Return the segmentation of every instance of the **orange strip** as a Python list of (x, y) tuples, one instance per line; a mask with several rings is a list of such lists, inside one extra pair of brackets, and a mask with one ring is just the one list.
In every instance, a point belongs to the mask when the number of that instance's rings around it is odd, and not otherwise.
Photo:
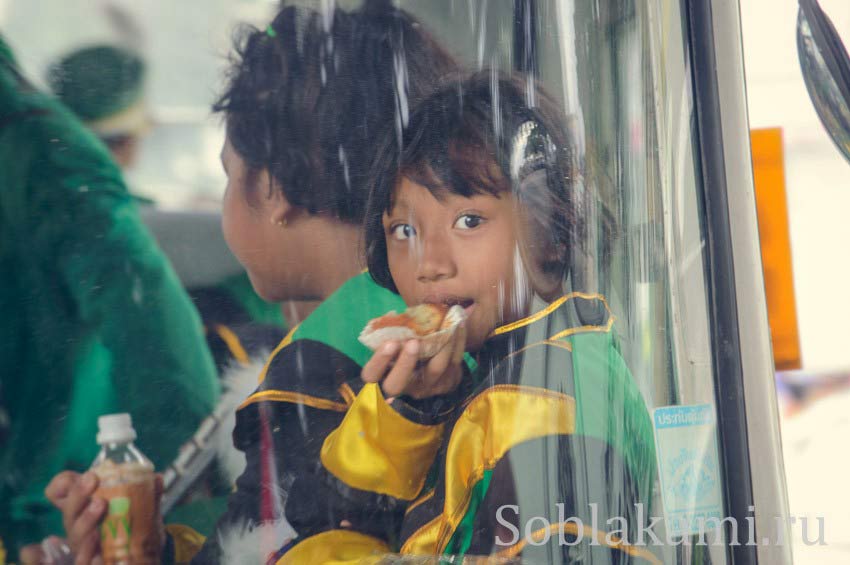
[(606, 333), (610, 331), (616, 318), (609, 312), (608, 323), (604, 326), (583, 326), (576, 328), (568, 328), (554, 335), (549, 338), (550, 341), (561, 339), (577, 333), (588, 332), (595, 332)]
[(488, 337), (499, 335), (530, 324), (550, 314), (569, 299), (569, 295), (561, 297), (548, 305), (546, 308), (518, 321), (496, 328)]
[(504, 359), (508, 359), (523, 353), (529, 349), (543, 345), (549, 345), (572, 352), (572, 346), (569, 342), (553, 341), (550, 337), (550, 339), (540, 341), (529, 344), (514, 352), (504, 357)]
[[(496, 328), (488, 337), (499, 335), (523, 327), (539, 320), (549, 315), (567, 301), (574, 298), (580, 298), (590, 300), (598, 299), (603, 303), (609, 316), (609, 330), (614, 318), (603, 295), (594, 293), (572, 292), (563, 296), (551, 303), (545, 308), (527, 317), (509, 324)], [(580, 328), (574, 328), (570, 330), (564, 330), (572, 333), (576, 333), (580, 331), (607, 331), (601, 326), (584, 326)], [(554, 335), (551, 339), (557, 339)]]
[(784, 370), (799, 369), (802, 364), (794, 283), (785, 174), (782, 132), (780, 128), (751, 130), (752, 162), (758, 227), (770, 332), (776, 368)]
[(348, 406), (344, 404), (295, 392), (276, 390), (269, 390), (255, 393), (249, 397), (241, 404), (237, 410), (239, 410), (251, 404), (264, 401), (286, 402), (296, 404), (301, 404), (315, 408), (325, 410), (331, 410), (341, 412), (347, 412)]
[(259, 376), (258, 383), (264, 382), (271, 362), (280, 351), (291, 343), (294, 334), (300, 326), (300, 323), (294, 327), (290, 331), (272, 352), (269, 356), (268, 360)]
[(229, 328), (223, 325), (215, 325), (214, 328), (216, 332), (226, 344), (236, 360), (243, 365), (249, 365), (249, 357), (236, 334)]
[(345, 401), (349, 407), (355, 400), (356, 396), (350, 386), (346, 383), (343, 383), (339, 386), (338, 391)]
[(421, 497), (415, 501), (406, 509), (405, 514), (406, 515), (413, 511), (417, 507), (431, 499), (435, 493), (433, 489), (425, 495)]
[(402, 546), (399, 553), (402, 555), (430, 555), (436, 553), (436, 540), (442, 521), (442, 515), (439, 515), (422, 526), (413, 533)]

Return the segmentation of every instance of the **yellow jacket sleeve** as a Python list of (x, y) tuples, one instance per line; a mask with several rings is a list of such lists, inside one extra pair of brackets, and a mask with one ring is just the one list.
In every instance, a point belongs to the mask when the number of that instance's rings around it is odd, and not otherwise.
[(420, 493), (441, 441), (445, 424), (426, 425), (414, 422), (399, 414), (384, 398), (380, 388), (377, 384), (367, 384), (359, 393), (350, 407), (341, 425), (325, 439), (321, 453), (321, 460), (325, 468), (337, 478), (348, 486), (365, 491), (391, 496), (400, 500), (411, 501)]

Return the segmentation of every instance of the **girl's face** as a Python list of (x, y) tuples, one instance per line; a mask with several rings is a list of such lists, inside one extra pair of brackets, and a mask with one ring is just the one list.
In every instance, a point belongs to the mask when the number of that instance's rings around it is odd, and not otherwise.
[(226, 138), (221, 154), (221, 161), (228, 180), (222, 204), (222, 230), (228, 246), (246, 270), (256, 292), (265, 300), (275, 302), (282, 300), (280, 266), (279, 247), (276, 243), (280, 235), (280, 227), (273, 222), (273, 203), (267, 196), (263, 179), (268, 180), (268, 174), (251, 173), (242, 158)]
[(425, 187), (403, 177), (394, 192), (394, 207), (383, 215), (383, 220), (390, 272), (400, 294), (407, 304), (432, 303), (460, 304), (467, 312), (467, 350), (477, 351), (495, 327), (520, 319), (527, 312), (531, 297), (528, 277), (519, 253), (522, 219), (520, 207), (509, 192), (496, 197), (485, 193), (468, 198), (447, 192), (438, 199)]

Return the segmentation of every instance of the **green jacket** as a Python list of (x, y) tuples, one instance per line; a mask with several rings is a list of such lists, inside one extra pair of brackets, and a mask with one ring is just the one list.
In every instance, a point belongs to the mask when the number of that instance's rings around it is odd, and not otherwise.
[(0, 404), (9, 421), (0, 443), (0, 536), (9, 548), (61, 531), (58, 512), (49, 511), (42, 492), (49, 479), (62, 469), (86, 470), (96, 454), (96, 418), (104, 413), (130, 412), (139, 435), (138, 444), (160, 469), (174, 458), (180, 444), (191, 436), (199, 422), (211, 411), (220, 393), (213, 363), (205, 343), (199, 318), (169, 264), (141, 222), (136, 207), (105, 147), (57, 101), (33, 89), (20, 75), (10, 51), (0, 38), (0, 317)]

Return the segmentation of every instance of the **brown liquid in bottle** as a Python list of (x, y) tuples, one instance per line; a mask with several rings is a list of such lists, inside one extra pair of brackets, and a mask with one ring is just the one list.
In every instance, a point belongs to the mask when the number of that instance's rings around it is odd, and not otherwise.
[(100, 486), (94, 495), (107, 501), (108, 510), (101, 526), (101, 550), (105, 565), (145, 565), (159, 563), (161, 541), (159, 529), (159, 500), (156, 493), (155, 476), (152, 469), (137, 463), (116, 464), (108, 460), (93, 469), (100, 479)]
[(100, 529), (101, 554), (105, 565), (148, 565), (160, 563), (161, 542), (159, 498), (156, 491), (156, 480), (153, 465), (132, 443), (136, 436), (128, 414), (102, 416), (99, 420), (98, 442), (102, 448), (92, 467), (92, 471), (99, 477), (99, 487), (93, 496), (106, 500), (108, 508)]

